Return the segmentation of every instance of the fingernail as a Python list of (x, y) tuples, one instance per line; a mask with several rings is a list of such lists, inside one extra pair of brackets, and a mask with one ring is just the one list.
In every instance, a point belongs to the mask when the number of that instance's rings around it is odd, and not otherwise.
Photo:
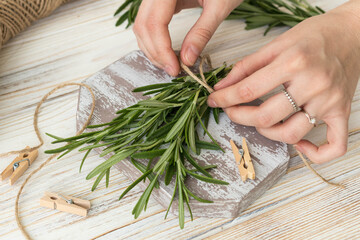
[(208, 99), (208, 106), (215, 108), (217, 107), (217, 106), (216, 102), (212, 99)]
[(170, 65), (166, 65), (164, 69), (169, 75), (175, 76), (176, 75), (175, 71)]
[(187, 49), (185, 53), (185, 59), (187, 60), (188, 64), (193, 65), (197, 59), (200, 53), (194, 46), (190, 45)]

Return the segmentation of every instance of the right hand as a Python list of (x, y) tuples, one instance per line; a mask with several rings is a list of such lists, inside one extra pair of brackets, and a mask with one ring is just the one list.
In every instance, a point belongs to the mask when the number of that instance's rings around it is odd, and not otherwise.
[(165, 70), (169, 75), (176, 76), (180, 71), (180, 65), (177, 57), (173, 51), (168, 27), (173, 15), (179, 12), (183, 9), (202, 6), (203, 10), (202, 14), (186, 36), (182, 44), (180, 55), (181, 61), (185, 64), (189, 66), (193, 65), (212, 36), (220, 24), (230, 13), (230, 12), (242, 2), (241, 0), (165, 0), (143, 0), (138, 12), (133, 29), (137, 39), (139, 47), (154, 65)]

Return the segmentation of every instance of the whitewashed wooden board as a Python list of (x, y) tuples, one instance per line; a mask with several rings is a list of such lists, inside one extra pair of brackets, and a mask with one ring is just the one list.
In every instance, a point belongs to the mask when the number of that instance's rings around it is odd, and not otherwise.
[[(209, 130), (225, 151), (202, 150), (200, 156), (193, 156), (202, 165), (217, 165), (218, 167), (209, 172), (216, 178), (229, 182), (229, 185), (220, 185), (202, 182), (192, 177), (188, 177), (185, 183), (194, 194), (204, 199), (212, 200), (214, 203), (205, 203), (199, 202), (194, 199), (190, 200), (191, 209), (194, 216), (217, 217), (236, 217), (278, 180), (281, 176), (285, 174), (290, 157), (287, 148), (287, 144), (273, 141), (262, 136), (252, 127), (243, 126), (231, 122), (225, 114), (220, 114), (220, 124), (216, 124), (214, 119), (210, 117)], [(91, 124), (99, 124), (108, 122), (115, 117), (117, 111), (134, 104), (144, 98), (141, 93), (132, 93), (133, 88), (151, 84), (169, 82), (173, 78), (152, 64), (141, 51), (133, 51), (123, 57), (119, 60), (95, 74), (83, 82), (93, 89), (96, 99), (94, 115)], [(246, 137), (256, 174), (256, 179), (243, 182), (240, 177), (229, 142), (232, 138), (237, 144), (241, 143), (242, 137)], [(77, 125), (79, 130), (89, 115), (92, 102), (90, 93), (82, 86), (79, 96), (77, 119)], [(163, 177), (160, 181), (160, 189), (154, 189), (154, 198), (166, 208), (170, 202), (173, 192), (175, 179), (166, 187)], [(141, 176), (141, 172), (127, 159), (116, 164), (117, 168), (134, 181)], [(199, 124), (198, 129), (201, 140), (211, 141), (208, 136), (204, 136)], [(177, 201), (175, 200), (171, 209), (172, 213), (177, 213)], [(140, 183), (141, 187), (144, 191), (148, 183)], [(147, 165), (147, 160), (140, 160), (143, 164)], [(186, 166), (192, 168), (186, 160)], [(102, 148), (96, 151), (101, 152)]]

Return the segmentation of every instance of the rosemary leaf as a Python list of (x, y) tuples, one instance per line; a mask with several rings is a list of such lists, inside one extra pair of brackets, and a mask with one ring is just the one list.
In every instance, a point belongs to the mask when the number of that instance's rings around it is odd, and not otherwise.
[(196, 143), (196, 147), (201, 149), (216, 150), (221, 150), (221, 148), (216, 144), (208, 142), (197, 140)]
[(92, 187), (91, 191), (94, 191), (102, 179), (105, 175), (107, 171), (108, 170), (103, 170), (105, 171), (101, 172), (95, 181)]
[(135, 152), (137, 150), (130, 149), (132, 150), (126, 150), (122, 152), (120, 152), (114, 155), (104, 162), (99, 165), (94, 169), (87, 175), (86, 179), (90, 179), (117, 163), (126, 158)]
[(141, 152), (137, 152), (132, 155), (133, 158), (142, 159), (151, 159), (157, 157), (162, 156), (166, 150), (167, 149), (155, 149), (157, 150), (145, 151)]
[(207, 203), (212, 203), (214, 202), (209, 200), (203, 199), (201, 198), (192, 193), (189, 189), (185, 187), (186, 192), (195, 199), (200, 202)]
[(140, 182), (144, 179), (151, 173), (152, 173), (152, 170), (148, 170), (130, 185), (127, 188), (120, 196), (119, 199), (120, 200), (134, 187)]
[(212, 176), (199, 165), (191, 156), (184, 148), (183, 151), (184, 155), (189, 162), (200, 172), (207, 176), (207, 177), (212, 178)]
[(229, 183), (224, 181), (212, 178), (211, 178), (197, 174), (193, 172), (186, 169), (184, 170), (190, 175), (202, 181), (212, 183), (224, 185), (228, 185)]

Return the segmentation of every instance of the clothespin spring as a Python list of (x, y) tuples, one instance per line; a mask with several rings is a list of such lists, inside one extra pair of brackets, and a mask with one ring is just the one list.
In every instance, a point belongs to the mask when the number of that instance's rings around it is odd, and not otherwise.
[[(239, 162), (236, 164), (238, 165), (242, 164), (241, 163), (242, 158), (243, 160), (244, 155), (244, 151), (241, 147), (238, 151), (240, 153), (240, 157), (241, 157)], [(245, 163), (244, 164), (245, 169), (247, 167)]]
[(25, 158), (25, 159), (20, 160), (14, 163), (13, 165), (13, 169), (14, 171), (19, 167), (21, 162), (26, 161), (28, 162), (28, 166), (30, 166), (30, 159), (29, 158)]
[(71, 199), (67, 199), (62, 195), (58, 193), (59, 196), (69, 204), (74, 204), (74, 201)]

